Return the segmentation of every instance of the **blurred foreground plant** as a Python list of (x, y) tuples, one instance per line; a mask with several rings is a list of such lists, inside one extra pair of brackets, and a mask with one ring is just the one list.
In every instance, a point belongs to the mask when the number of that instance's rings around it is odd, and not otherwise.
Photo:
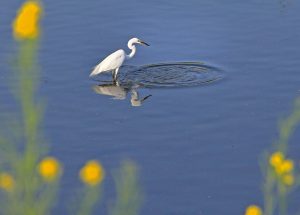
[(60, 175), (62, 171), (61, 169), (61, 165), (57, 160), (56, 158), (52, 157), (46, 157), (39, 163), (38, 168), (39, 173), (46, 182), (51, 182), (57, 179)]
[(261, 208), (255, 205), (250, 205), (246, 210), (245, 215), (262, 215), (262, 211)]
[(137, 173), (138, 169), (134, 162), (128, 160), (122, 163), (119, 171), (115, 173), (114, 178), (115, 179), (117, 196), (115, 204), (111, 211), (111, 215), (135, 215), (139, 214), (140, 206), (141, 208), (141, 203), (143, 198), (139, 184), (138, 174)]
[(23, 4), (19, 10), (16, 18), (13, 23), (13, 33), (15, 38), (19, 40), (24, 39), (36, 39), (39, 35), (40, 31), (39, 28), (39, 21), (42, 14), (42, 7), (38, 1), (30, 0), (32, 1), (27, 1)]
[[(27, 1), (21, 6), (13, 23), (13, 35), (18, 41), (18, 53), (16, 57), (16, 67), (13, 68), (16, 86), (12, 88), (16, 100), (20, 107), (20, 113), (13, 114), (19, 117), (9, 133), (2, 134), (0, 139), (1, 149), (0, 153), (1, 161), (0, 165), (1, 177), (1, 188), (7, 192), (1, 192), (1, 209), (0, 214), (25, 215), (45, 215), (50, 213), (50, 209), (54, 202), (58, 186), (59, 175), (50, 183), (49, 171), (52, 165), (47, 164), (43, 157), (47, 151), (44, 139), (40, 128), (43, 116), (43, 104), (37, 97), (37, 90), (39, 82), (39, 69), (37, 61), (38, 40), (39, 32), (39, 22), (42, 11), (42, 7), (38, 1)], [(58, 162), (55, 163), (59, 166)]]
[[(7, 133), (0, 133), (0, 215), (45, 215), (50, 214), (55, 202), (58, 198), (59, 183), (63, 172), (62, 164), (54, 157), (46, 156), (47, 152), (47, 147), (40, 128), (42, 123), (44, 105), (41, 100), (37, 95), (40, 71), (37, 60), (40, 30), (39, 23), (42, 12), (42, 7), (39, 1), (30, 0), (25, 2), (19, 10), (13, 24), (13, 34), (18, 43), (18, 53), (16, 59), (16, 66), (13, 68), (16, 86), (12, 88), (16, 100), (20, 107), (20, 113), (15, 113), (16, 119), (11, 119), (13, 122)], [(140, 206), (140, 192), (138, 184), (137, 171), (136, 165), (132, 162), (126, 162), (122, 165), (118, 178), (116, 178), (118, 196), (116, 201), (116, 205), (113, 209), (114, 213), (119, 215), (128, 214), (132, 215), (137, 214)], [(102, 183), (105, 176), (105, 172), (100, 162), (93, 160), (86, 163), (79, 173), (80, 178), (84, 185), (80, 198), (76, 204), (77, 208), (74, 214), (83, 215), (90, 215), (99, 201), (102, 191)], [(9, 127), (7, 124), (4, 128)]]
[[(289, 116), (280, 123), (279, 132), (279, 136), (278, 140), (274, 143), (274, 148), (271, 153), (266, 153), (265, 159), (263, 161), (262, 166), (262, 170), (264, 178), (263, 187), (264, 199), (264, 203), (263, 212), (257, 214), (271, 215), (277, 214), (277, 210), (280, 215), (288, 214), (288, 203), (287, 205), (288, 194), (294, 189), (298, 188), (300, 180), (299, 174), (299, 170), (295, 169), (294, 160), (287, 158), (288, 150), (288, 142), (296, 128), (300, 123), (300, 97), (295, 102), (294, 109), (291, 115)], [(247, 208), (245, 214), (247, 215), (251, 214)], [(255, 214), (254, 212), (251, 213)]]
[(81, 180), (84, 184), (85, 186), (83, 191), (82, 192), (81, 198), (79, 201), (78, 208), (76, 208), (76, 214), (79, 215), (86, 215), (91, 214), (97, 202), (101, 196), (102, 191), (101, 186), (101, 184), (103, 180), (105, 175), (104, 170), (102, 166), (99, 162), (95, 160), (90, 160), (92, 161), (87, 162), (84, 166), (79, 172), (79, 176)]
[(0, 188), (7, 192), (12, 192), (14, 188), (15, 184), (14, 178), (9, 173), (5, 173), (5, 172), (0, 174)]

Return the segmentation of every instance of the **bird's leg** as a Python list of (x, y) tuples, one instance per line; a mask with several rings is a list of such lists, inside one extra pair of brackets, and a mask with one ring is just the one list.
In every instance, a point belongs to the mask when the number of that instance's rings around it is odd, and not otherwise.
[(114, 79), (117, 80), (117, 77), (119, 69), (118, 67), (116, 70), (115, 68)]
[(114, 84), (118, 83), (117, 80), (117, 76), (119, 68), (118, 68), (114, 70), (113, 69), (112, 74), (113, 82)]
[(112, 77), (114, 83), (115, 81), (115, 74), (116, 70), (113, 70), (112, 73)]

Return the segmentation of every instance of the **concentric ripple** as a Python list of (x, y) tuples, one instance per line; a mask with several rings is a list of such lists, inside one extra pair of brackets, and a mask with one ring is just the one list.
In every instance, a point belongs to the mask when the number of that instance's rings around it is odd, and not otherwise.
[(126, 71), (122, 71), (123, 73), (120, 78), (121, 85), (137, 85), (140, 87), (150, 88), (189, 87), (207, 84), (214, 82), (223, 78), (223, 76), (220, 70), (214, 67), (209, 66), (198, 62), (178, 62), (176, 63), (164, 63), (147, 65), (140, 67), (132, 67), (126, 66)]
[[(128, 89), (132, 88), (168, 88), (187, 87), (191, 87), (195, 86), (204, 85), (216, 82), (224, 77), (222, 71), (215, 67), (209, 66), (199, 62), (176, 62), (174, 63), (167, 63), (153, 64), (137, 67), (139, 66), (133, 66), (125, 65), (121, 67), (118, 79), (118, 85)], [(106, 85), (109, 84), (114, 84), (112, 81), (111, 75), (106, 74), (98, 77), (98, 81), (102, 84)]]

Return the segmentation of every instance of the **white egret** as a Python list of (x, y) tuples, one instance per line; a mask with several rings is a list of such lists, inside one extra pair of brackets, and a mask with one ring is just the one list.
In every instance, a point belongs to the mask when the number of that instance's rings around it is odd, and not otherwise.
[(133, 57), (134, 56), (136, 52), (136, 48), (135, 44), (139, 44), (149, 46), (147, 43), (137, 38), (133, 38), (128, 41), (128, 48), (131, 49), (131, 52), (128, 56), (122, 48), (116, 51), (108, 56), (94, 68), (95, 69), (91, 72), (90, 77), (106, 72), (112, 72), (113, 80), (116, 82), (119, 69), (125, 60), (125, 59), (129, 59)]

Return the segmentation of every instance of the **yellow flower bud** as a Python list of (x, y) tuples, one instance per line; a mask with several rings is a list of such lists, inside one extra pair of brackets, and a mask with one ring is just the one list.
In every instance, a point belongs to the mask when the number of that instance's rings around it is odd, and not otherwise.
[(270, 165), (274, 167), (276, 167), (282, 163), (284, 159), (284, 156), (282, 152), (276, 151), (278, 152), (273, 153), (270, 158), (269, 161)]
[(39, 20), (41, 15), (42, 9), (40, 4), (36, 1), (31, 0), (26, 2), (25, 2), (19, 10), (16, 18), (15, 19), (13, 23), (13, 32), (16, 39), (32, 39), (36, 38), (39, 34)]
[(94, 186), (97, 185), (103, 181), (105, 174), (104, 170), (102, 166), (99, 162), (95, 160), (90, 160), (92, 161), (87, 162), (84, 167), (80, 170), (80, 179), (86, 184), (90, 186)]
[(14, 179), (10, 174), (6, 173), (1, 173), (0, 176), (0, 188), (8, 192), (11, 192), (13, 189), (15, 185), (15, 183)]
[(255, 205), (252, 205), (248, 206), (246, 210), (245, 215), (261, 215), (263, 214), (261, 208)]
[(293, 185), (295, 180), (293, 175), (289, 173), (289, 174), (284, 175), (282, 178), (283, 183), (288, 186), (289, 186)]
[(60, 163), (53, 157), (45, 157), (40, 163), (38, 167), (39, 174), (43, 177), (45, 181), (50, 182), (56, 180), (59, 175), (60, 175), (61, 171)]

